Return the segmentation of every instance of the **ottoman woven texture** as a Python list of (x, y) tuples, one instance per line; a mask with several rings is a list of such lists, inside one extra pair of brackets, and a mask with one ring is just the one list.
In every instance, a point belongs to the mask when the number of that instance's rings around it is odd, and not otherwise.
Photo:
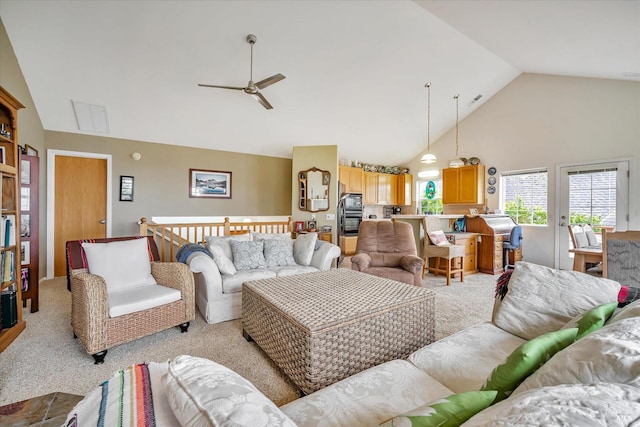
[(394, 359), (405, 358), (414, 351), (434, 341), (434, 311), (435, 295), (432, 291), (403, 283), (346, 269), (334, 269), (326, 271), (246, 282), (243, 286), (243, 333), (253, 339), (265, 352), (304, 393), (308, 394), (370, 367)]

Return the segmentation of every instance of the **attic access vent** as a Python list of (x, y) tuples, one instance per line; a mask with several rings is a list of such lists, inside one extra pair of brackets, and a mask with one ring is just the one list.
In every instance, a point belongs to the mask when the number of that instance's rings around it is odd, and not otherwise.
[(106, 113), (106, 109), (104, 106), (94, 105), (72, 100), (72, 102), (79, 130), (85, 131), (105, 133), (109, 133), (108, 123)]

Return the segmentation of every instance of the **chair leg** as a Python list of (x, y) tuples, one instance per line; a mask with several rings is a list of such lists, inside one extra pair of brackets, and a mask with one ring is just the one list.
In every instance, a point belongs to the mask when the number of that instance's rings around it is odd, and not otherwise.
[(464, 256), (462, 257), (460, 257), (460, 269), (461, 267), (460, 276), (460, 282), (464, 282)]
[(449, 286), (450, 286), (451, 274), (451, 265), (454, 260), (455, 259), (451, 259), (447, 260), (446, 279), (446, 285)]

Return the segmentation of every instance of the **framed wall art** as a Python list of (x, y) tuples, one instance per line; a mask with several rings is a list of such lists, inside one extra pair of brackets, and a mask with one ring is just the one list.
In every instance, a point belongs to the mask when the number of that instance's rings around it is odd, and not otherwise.
[(133, 200), (134, 180), (134, 176), (120, 176), (120, 194), (119, 201), (127, 201), (132, 202)]
[(198, 169), (189, 169), (189, 197), (196, 198), (231, 198), (232, 182), (232, 173), (227, 171), (204, 170)]

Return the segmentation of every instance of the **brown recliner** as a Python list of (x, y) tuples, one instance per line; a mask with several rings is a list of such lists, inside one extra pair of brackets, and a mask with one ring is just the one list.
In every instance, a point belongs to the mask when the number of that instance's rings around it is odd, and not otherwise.
[(352, 269), (377, 276), (387, 278), (414, 285), (421, 286), (423, 261), (417, 254), (416, 244), (412, 226), (408, 223), (401, 221), (382, 221), (363, 221), (359, 228), (356, 253), (351, 259)]

